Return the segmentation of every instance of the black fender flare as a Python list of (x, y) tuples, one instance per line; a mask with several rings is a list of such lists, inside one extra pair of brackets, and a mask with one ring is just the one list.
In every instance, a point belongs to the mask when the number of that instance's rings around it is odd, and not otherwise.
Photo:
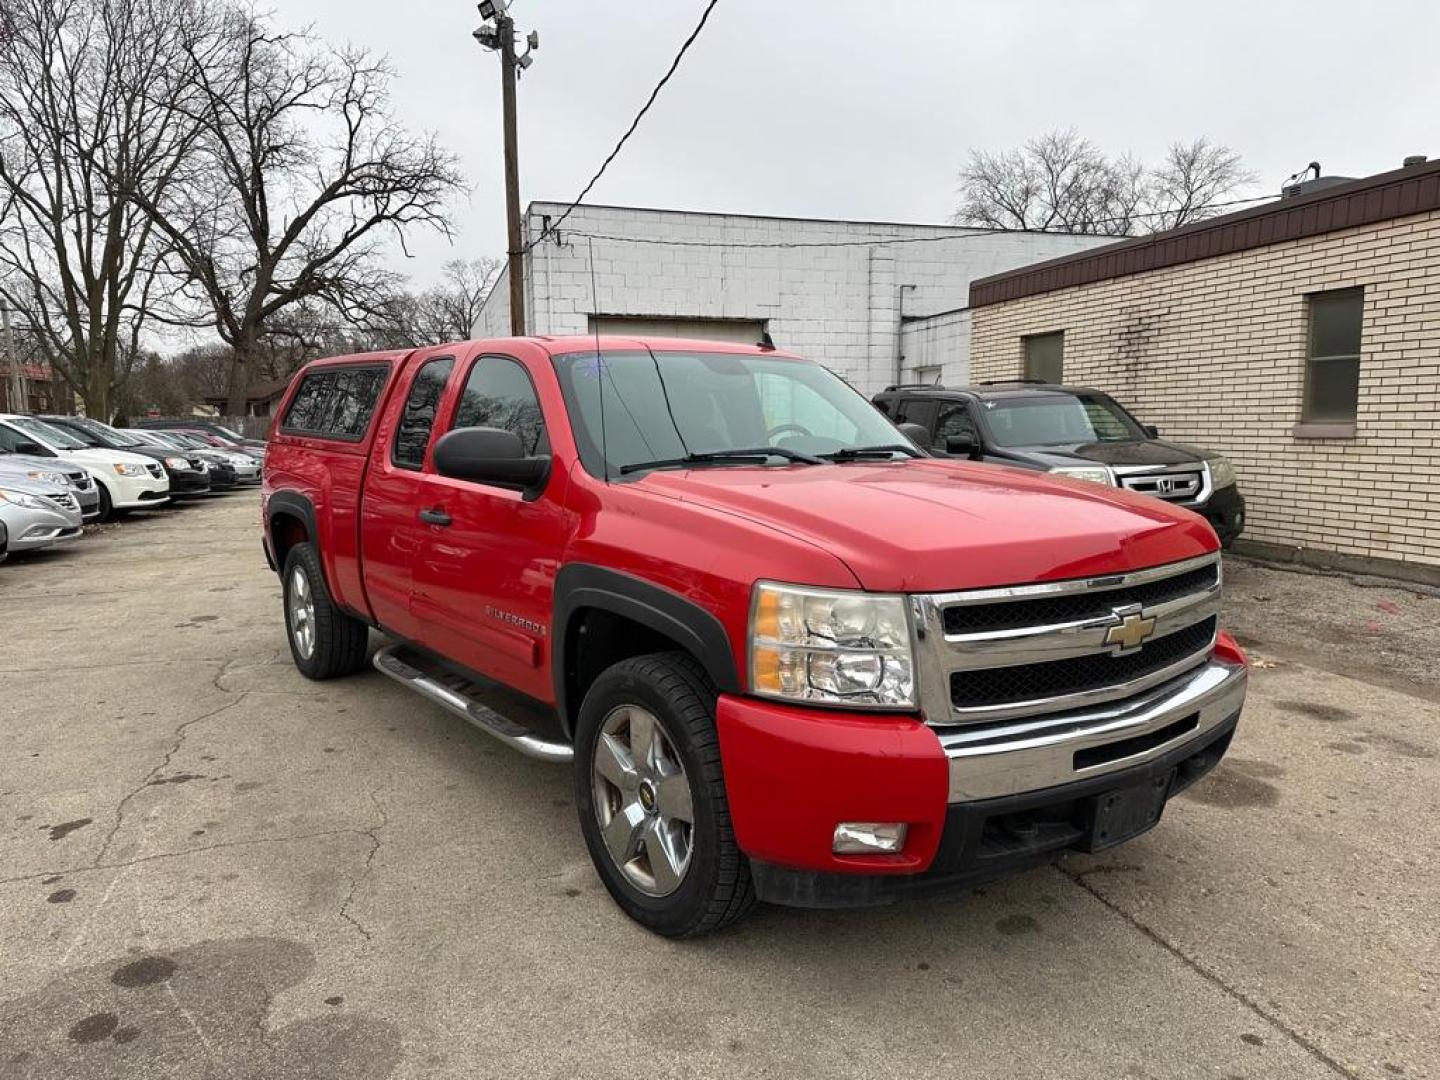
[[(298, 517), (304, 524), (311, 543), (318, 546), (319, 542), (316, 513), (313, 505), (309, 498), (298, 492), (283, 490), (271, 494), (266, 503), (265, 534), (269, 542), (267, 555), (276, 555), (275, 562), (279, 564), (278, 553), (274, 552), (273, 532), (272, 528), (275, 517), (283, 513)], [(274, 567), (277, 573), (284, 571), (281, 564)]]
[(552, 634), (552, 675), (557, 711), (568, 728), (572, 711), (568, 696), (570, 629), (574, 614), (581, 609), (599, 609), (627, 618), (671, 639), (688, 652), (702, 665), (720, 693), (738, 693), (742, 689), (728, 633), (715, 615), (677, 593), (630, 574), (590, 564), (570, 563), (559, 569), (555, 583)]

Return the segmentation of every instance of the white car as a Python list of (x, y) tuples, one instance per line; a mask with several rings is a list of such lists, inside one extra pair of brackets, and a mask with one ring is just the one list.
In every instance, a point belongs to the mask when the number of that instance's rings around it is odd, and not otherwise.
[(154, 507), (169, 503), (169, 482), (162, 464), (154, 459), (122, 450), (88, 447), (65, 432), (32, 417), (13, 414), (0, 414), (0, 445), (12, 452), (64, 459), (86, 467), (99, 484), (101, 519), (108, 520), (115, 512)]

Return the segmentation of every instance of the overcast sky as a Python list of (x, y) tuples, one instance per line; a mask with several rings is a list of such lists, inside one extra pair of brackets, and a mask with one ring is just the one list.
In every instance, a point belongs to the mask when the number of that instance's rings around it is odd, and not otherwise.
[[(1074, 127), (1108, 151), (1157, 158), (1171, 140), (1206, 135), (1239, 150), (1266, 192), (1316, 158), (1328, 173), (1359, 176), (1396, 167), (1407, 153), (1440, 154), (1440, 3), (1309, 0), (1190, 3), (1010, 0), (909, 0), (903, 4), (848, 0), (721, 0), (683, 65), (588, 201), (710, 211), (924, 222), (944, 222), (955, 207), (955, 175), (970, 148), (1003, 149), (1049, 129)], [(515, 0), (512, 10), (520, 30), (538, 29), (542, 47), (519, 88), (522, 199), (572, 200), (622, 132), (697, 20), (703, 0)], [(504, 251), (498, 61), (469, 38), (479, 19), (473, 3), (449, 0), (276, 0), (276, 22), (389, 53), (399, 72), (394, 104), (403, 123), (434, 130), (460, 156), (474, 191), (456, 215), (459, 232), (453, 249), (440, 240), (420, 239), (404, 269), (423, 284), (446, 258)]]

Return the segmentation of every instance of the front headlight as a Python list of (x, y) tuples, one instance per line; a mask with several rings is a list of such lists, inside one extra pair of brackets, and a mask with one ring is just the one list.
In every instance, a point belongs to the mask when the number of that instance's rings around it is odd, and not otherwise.
[(38, 497), (17, 490), (0, 488), (0, 501), (5, 501), (21, 507), (33, 509), (54, 509)]
[(190, 465), (187, 459), (177, 457), (165, 457), (164, 462), (165, 466), (170, 469), (180, 471), (190, 470)]
[(1103, 466), (1093, 466), (1091, 467), (1059, 467), (1051, 469), (1051, 473), (1110, 486), (1115, 486), (1114, 476), (1109, 469)]
[(33, 471), (26, 474), (28, 478), (35, 481), (52, 484), (68, 490), (70, 484), (64, 474), (42, 471)]
[(145, 467), (143, 465), (128, 463), (114, 463), (113, 468), (119, 475), (129, 477), (135, 477), (147, 475)]
[(905, 602), (902, 596), (807, 588), (763, 582), (757, 584), (752, 601), (750, 635), (750, 683), (753, 693), (767, 697), (855, 707), (909, 708), (914, 706), (914, 664)]
[(1226, 458), (1218, 455), (1207, 459), (1212, 478), (1212, 488), (1217, 489), (1226, 487), (1236, 483), (1236, 475), (1232, 464)]

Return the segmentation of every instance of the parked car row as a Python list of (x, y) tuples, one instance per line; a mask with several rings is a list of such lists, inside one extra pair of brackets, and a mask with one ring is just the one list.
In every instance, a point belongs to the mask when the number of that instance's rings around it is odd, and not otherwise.
[(108, 520), (136, 509), (153, 508), (222, 491), (258, 485), (264, 456), (264, 443), (214, 431), (209, 423), (197, 422), (196, 427), (116, 428), (89, 418), (71, 416), (0, 414), (0, 562), (11, 553), (35, 550), (78, 538), (85, 522)]

